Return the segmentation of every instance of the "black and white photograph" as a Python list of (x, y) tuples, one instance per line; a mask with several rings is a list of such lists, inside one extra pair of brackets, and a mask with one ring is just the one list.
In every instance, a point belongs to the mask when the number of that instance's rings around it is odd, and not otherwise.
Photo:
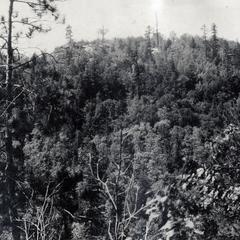
[(0, 0), (0, 240), (240, 240), (240, 25), (240, 0)]

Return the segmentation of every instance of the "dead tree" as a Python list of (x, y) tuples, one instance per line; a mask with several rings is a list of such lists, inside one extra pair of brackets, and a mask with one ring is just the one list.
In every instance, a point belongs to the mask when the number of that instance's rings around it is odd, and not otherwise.
[(130, 229), (132, 223), (142, 214), (149, 208), (148, 204), (140, 204), (140, 196), (139, 192), (140, 188), (137, 181), (134, 163), (131, 159), (125, 160), (129, 157), (124, 156), (123, 148), (124, 136), (122, 129), (119, 132), (119, 145), (118, 156), (111, 160), (109, 172), (109, 175), (103, 177), (100, 170), (102, 165), (102, 161), (105, 161), (101, 157), (96, 160), (93, 160), (93, 156), (89, 152), (89, 165), (90, 171), (93, 177), (96, 181), (101, 187), (101, 191), (108, 203), (110, 207), (111, 213), (106, 222), (108, 226), (107, 232), (109, 239), (114, 240), (125, 240)]
[(104, 26), (100, 29), (99, 30), (98, 32), (101, 37), (101, 40), (103, 44), (105, 41), (105, 37), (108, 32), (108, 28), (107, 30)]
[[(28, 199), (28, 207), (27, 211), (21, 219), (16, 219), (20, 223), (18, 227), (23, 233), (24, 240), (46, 240), (61, 239), (63, 232), (63, 226), (61, 227), (57, 218), (59, 214), (54, 206), (54, 196), (57, 194), (60, 184), (55, 187), (51, 192), (50, 189), (50, 184), (48, 184), (41, 205), (37, 205), (33, 204), (32, 199)], [(54, 227), (54, 223), (56, 226), (56, 222), (60, 230), (61, 231), (57, 231)], [(32, 192), (32, 197), (34, 193)]]

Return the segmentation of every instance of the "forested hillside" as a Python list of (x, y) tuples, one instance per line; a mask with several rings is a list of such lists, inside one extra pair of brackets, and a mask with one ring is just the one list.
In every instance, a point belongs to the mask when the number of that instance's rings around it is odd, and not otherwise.
[[(15, 195), (9, 195), (7, 168), (4, 144), (6, 125), (4, 115), (9, 105), (4, 101), (7, 93), (2, 80), (0, 89), (1, 107), (0, 210), (0, 240), (10, 240), (12, 224), (18, 227), (22, 239), (27, 240), (141, 240), (180, 240), (191, 239), (202, 240), (211, 239), (224, 240), (240, 239), (239, 199), (240, 195), (240, 166), (239, 162), (240, 146), (240, 43), (218, 38), (216, 26), (213, 25), (211, 34), (200, 37), (187, 35), (177, 37), (173, 34), (168, 38), (157, 36), (147, 28), (145, 36), (123, 39), (86, 41), (76, 42), (72, 40), (70, 27), (68, 30), (68, 43), (56, 49), (53, 54), (33, 55), (29, 62), (13, 71), (13, 100), (11, 104), (12, 116), (9, 123), (13, 140), (13, 166), (11, 178), (15, 183), (14, 189)], [(7, 205), (14, 204), (16, 220), (10, 221)], [(0, 78), (5, 79), (5, 70), (0, 68)], [(6, 56), (1, 57), (3, 63)]]

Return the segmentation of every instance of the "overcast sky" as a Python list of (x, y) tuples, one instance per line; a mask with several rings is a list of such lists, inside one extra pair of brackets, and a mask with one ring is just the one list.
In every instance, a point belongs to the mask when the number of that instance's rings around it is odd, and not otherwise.
[[(236, 40), (240, 38), (240, 0), (66, 0), (66, 2), (58, 4), (60, 12), (66, 16), (66, 24), (72, 25), (74, 39), (77, 40), (85, 39), (90, 40), (97, 38), (98, 29), (102, 26), (109, 29), (108, 38), (134, 36), (143, 35), (147, 25), (155, 26), (155, 13), (157, 13), (159, 24), (159, 31), (168, 37), (169, 32), (174, 31), (179, 35), (185, 33), (189, 33), (194, 35), (201, 34), (201, 26), (205, 24), (210, 27), (213, 22), (217, 23), (219, 35), (228, 39)], [(51, 32), (46, 34), (37, 34), (35, 38), (22, 44), (22, 48), (35, 47), (50, 51), (55, 47), (65, 43), (65, 30), (66, 26), (54, 24)], [(0, 0), (0, 14), (6, 14), (7, 10), (8, 0)], [(23, 15), (26, 10), (19, 4), (15, 4)]]

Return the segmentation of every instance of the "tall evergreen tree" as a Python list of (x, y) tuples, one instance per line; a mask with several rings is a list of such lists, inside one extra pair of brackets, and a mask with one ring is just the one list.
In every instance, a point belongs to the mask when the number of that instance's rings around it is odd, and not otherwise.
[(152, 54), (152, 50), (151, 35), (152, 31), (150, 26), (148, 26), (145, 33), (145, 40), (146, 42), (144, 56), (146, 60), (152, 60), (153, 58)]
[(217, 27), (215, 23), (213, 23), (212, 26), (211, 31), (212, 33), (211, 38), (211, 42), (212, 56), (212, 60), (216, 61), (214, 62), (217, 63), (219, 59), (219, 51), (218, 53), (219, 47), (219, 41), (217, 35)]
[(18, 217), (17, 200), (16, 182), (19, 174), (17, 171), (18, 167), (18, 162), (14, 155), (13, 136), (14, 129), (13, 122), (13, 112), (14, 108), (19, 108), (16, 105), (16, 101), (25, 90), (23, 90), (15, 96), (13, 88), (16, 81), (14, 78), (14, 71), (28, 63), (22, 63), (18, 65), (16, 64), (15, 47), (13, 44), (14, 38), (20, 34), (13, 31), (17, 29), (16, 24), (20, 24), (26, 28), (25, 37), (31, 37), (34, 32), (43, 32), (48, 30), (48, 28), (44, 28), (40, 21), (31, 21), (28, 16), (24, 16), (20, 19), (15, 12), (19, 12), (19, 8), (22, 4), (26, 5), (36, 13), (36, 17), (40, 19), (47, 13), (51, 13), (55, 19), (58, 19), (59, 15), (56, 8), (55, 1), (47, 0), (22, 1), (18, 0), (9, 0), (8, 11), (8, 16), (6, 19), (2, 16), (2, 23), (6, 32), (7, 37), (4, 39), (6, 42), (6, 60), (6, 79), (5, 83), (6, 87), (6, 106), (2, 115), (5, 115), (5, 138), (6, 160), (6, 191), (8, 215), (8, 220), (12, 233), (13, 240), (20, 240), (20, 234), (18, 224), (16, 221)]
[(205, 24), (204, 24), (201, 29), (202, 31), (202, 37), (204, 45), (205, 55), (207, 58), (208, 56), (208, 48), (207, 33), (207, 28)]

